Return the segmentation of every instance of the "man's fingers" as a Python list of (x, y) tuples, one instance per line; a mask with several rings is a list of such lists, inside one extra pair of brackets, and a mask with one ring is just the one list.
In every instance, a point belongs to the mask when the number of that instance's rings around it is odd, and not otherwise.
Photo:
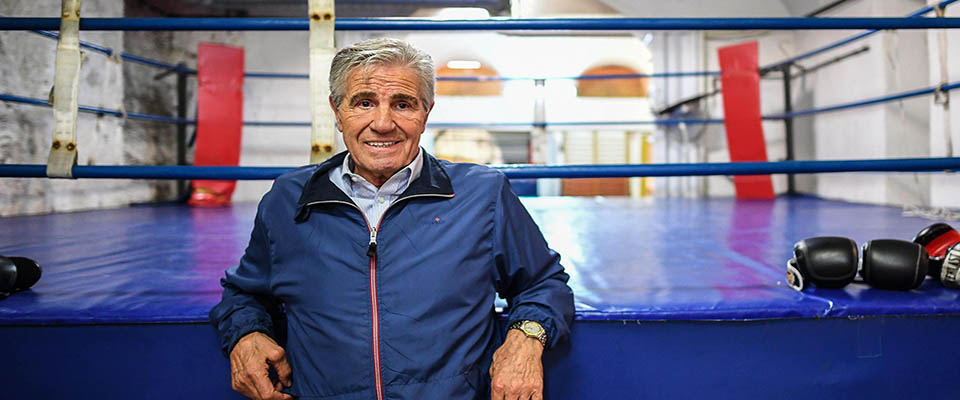
[(256, 389), (252, 382), (247, 376), (246, 369), (238, 356), (231, 354), (231, 385), (233, 390), (249, 398), (258, 398), (258, 394)]
[(277, 373), (279, 380), (284, 386), (288, 387), (292, 385), (291, 376), (292, 370), (288, 362), (285, 357), (285, 353), (283, 349), (278, 347), (277, 351), (270, 352), (268, 355), (268, 360), (273, 366)]
[(531, 382), (523, 383), (517, 382), (507, 383), (495, 380), (491, 382), (491, 399), (494, 400), (543, 400), (542, 387), (536, 382)]
[(246, 378), (241, 375), (237, 375), (232, 381), (233, 390), (247, 397), (252, 399), (256, 399), (261, 398), (258, 393), (255, 387)]
[(264, 400), (287, 400), (292, 399), (292, 396), (281, 392), (283, 388), (282, 384), (278, 381), (274, 386), (274, 391), (268, 395), (263, 397)]
[(260, 399), (271, 399), (274, 392), (272, 382), (271, 382), (265, 365), (261, 368), (255, 368), (254, 370), (246, 372), (246, 378), (250, 380), (256, 391)]
[(292, 399), (292, 396), (289, 395), (281, 392), (284, 388), (284, 386), (281, 382), (277, 382), (274, 387), (277, 399)]

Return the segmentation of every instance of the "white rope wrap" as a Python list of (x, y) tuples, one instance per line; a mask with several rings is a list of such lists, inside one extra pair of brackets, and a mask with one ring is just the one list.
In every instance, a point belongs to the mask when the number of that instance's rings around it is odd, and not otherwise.
[(54, 128), (52, 145), (47, 164), (47, 176), (54, 178), (72, 178), (72, 167), (77, 164), (77, 144), (76, 137), (78, 106), (78, 83), (81, 60), (81, 54), (79, 48), (79, 17), (81, 5), (81, 0), (62, 0), (61, 26), (57, 49), (53, 95)]
[(329, 103), (329, 76), (331, 63), (336, 51), (334, 40), (334, 25), (335, 17), (333, 0), (309, 0), (310, 35), (309, 39), (310, 55), (311, 117), (311, 124), (312, 130), (310, 163), (317, 163), (321, 162), (332, 156), (334, 151), (335, 131), (335, 117)]
[[(943, 108), (944, 137), (945, 157), (953, 157), (953, 148), (951, 132), (951, 128), (950, 109), (949, 105), (950, 101), (949, 92), (941, 90), (949, 83), (948, 62), (947, 33), (946, 29), (940, 29), (937, 31), (940, 74), (940, 82), (937, 89), (934, 94), (934, 102)], [(937, 18), (945, 18), (945, 9), (937, 4), (933, 4), (934, 10)]]

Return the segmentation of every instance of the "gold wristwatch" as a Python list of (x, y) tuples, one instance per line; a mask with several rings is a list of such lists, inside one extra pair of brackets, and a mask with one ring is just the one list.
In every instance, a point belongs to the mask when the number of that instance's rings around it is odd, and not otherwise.
[(525, 336), (535, 338), (540, 341), (545, 349), (547, 345), (547, 335), (543, 327), (538, 322), (530, 320), (519, 320), (512, 323), (509, 327), (509, 329), (517, 329), (524, 333)]

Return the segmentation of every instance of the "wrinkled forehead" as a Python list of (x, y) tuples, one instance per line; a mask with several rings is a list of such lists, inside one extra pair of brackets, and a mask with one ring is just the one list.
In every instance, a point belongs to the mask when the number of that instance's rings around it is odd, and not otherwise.
[(349, 94), (358, 91), (376, 89), (400, 92), (420, 97), (420, 80), (418, 74), (413, 68), (402, 65), (370, 65), (366, 66), (358, 66), (349, 70), (346, 82), (346, 93)]

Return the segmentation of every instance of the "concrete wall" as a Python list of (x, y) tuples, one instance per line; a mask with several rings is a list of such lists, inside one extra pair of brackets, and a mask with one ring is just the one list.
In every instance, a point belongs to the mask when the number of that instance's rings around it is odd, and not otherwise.
[[(34, 214), (117, 207), (135, 203), (173, 200), (178, 194), (172, 181), (8, 179), (0, 179), (0, 215)], [(153, 77), (163, 70), (130, 62), (122, 62), (85, 49), (79, 84), (79, 104), (103, 108), (166, 116), (176, 116), (176, 78), (172, 75), (159, 79)], [(176, 125), (81, 113), (78, 118), (78, 164), (83, 165), (172, 165), (176, 163)], [(56, 41), (30, 32), (3, 31), (0, 37), (0, 92), (41, 99), (48, 97), (54, 74)], [(80, 38), (112, 49), (174, 64), (184, 62), (188, 67), (195, 68), (197, 43), (207, 41), (242, 46), (244, 37), (234, 32), (109, 32), (81, 31)], [(0, 105), (0, 164), (45, 164), (52, 139), (52, 109), (5, 102)], [(89, 0), (82, 2), (81, 17), (154, 17), (159, 15), (135, 1)], [(0, 3), (0, 15), (54, 17), (59, 16), (60, 2), (38, 2), (23, 0), (12, 0)], [(195, 118), (195, 78), (188, 79), (189, 118)]]
[[(0, 182), (0, 215), (27, 214), (111, 207), (151, 199), (153, 190), (150, 184), (143, 182), (133, 183), (109, 180), (85, 181), (2, 178)], [(53, 81), (56, 47), (56, 41), (30, 32), (4, 32), (0, 33), (0, 92), (42, 99), (48, 98)], [(53, 124), (52, 109), (48, 108), (5, 102), (0, 105), (0, 164), (45, 164), (52, 139)], [(123, 164), (125, 138), (122, 119), (81, 114), (78, 119), (78, 147), (79, 163), (97, 165)], [(83, 59), (80, 78), (79, 104), (119, 109), (123, 101), (124, 81), (121, 64), (100, 55), (87, 53)], [(59, 16), (60, 2), (38, 2), (26, 0), (11, 0), (0, 3), (0, 16)], [(80, 15), (102, 17), (121, 17), (124, 9), (116, 6), (114, 1), (85, 1)], [(81, 39), (119, 49), (123, 48), (123, 34), (116, 32), (81, 32)]]

